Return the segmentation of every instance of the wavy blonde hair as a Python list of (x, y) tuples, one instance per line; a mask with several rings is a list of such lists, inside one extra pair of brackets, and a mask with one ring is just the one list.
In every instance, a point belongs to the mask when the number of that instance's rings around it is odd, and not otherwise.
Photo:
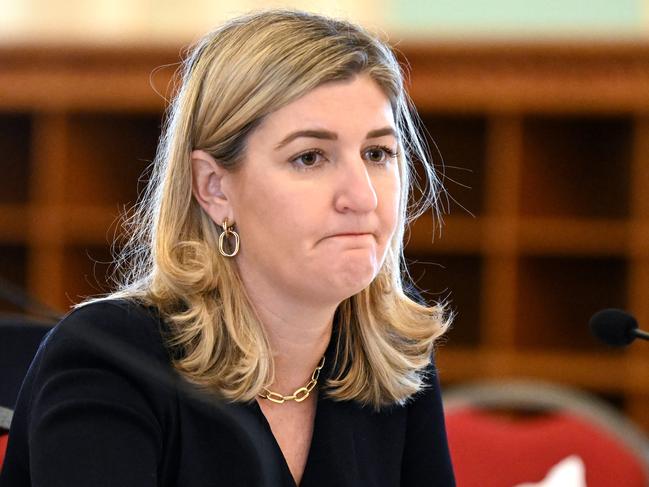
[[(146, 190), (127, 223), (129, 240), (117, 260), (119, 274), (118, 289), (108, 298), (128, 298), (157, 307), (169, 327), (168, 346), (174, 350), (174, 366), (185, 378), (231, 400), (250, 401), (273, 379), (272, 353), (263, 327), (248, 300), (234, 262), (216, 252), (220, 229), (192, 197), (191, 151), (198, 148), (206, 151), (230, 171), (244, 160), (247, 137), (267, 115), (322, 84), (366, 73), (381, 87), (391, 103), (401, 141), (398, 162), (402, 185), (398, 226), (379, 274), (366, 289), (342, 302), (337, 311), (338, 338), (335, 369), (324, 389), (327, 395), (338, 400), (354, 400), (376, 408), (397, 402), (401, 403), (422, 387), (424, 368), (429, 364), (435, 341), (449, 325), (442, 306), (421, 305), (404, 294), (402, 276), (407, 274), (403, 258), (404, 231), (408, 222), (430, 207), (439, 212), (438, 200), (442, 187), (428, 159), (425, 141), (420, 135), (418, 118), (405, 91), (402, 71), (390, 47), (354, 24), (304, 12), (289, 10), (268, 10), (233, 19), (201, 39), (191, 50), (179, 69), (179, 86), (167, 114), (150, 181)], [(412, 160), (421, 161), (429, 181), (417, 205), (408, 205), (413, 175)]]

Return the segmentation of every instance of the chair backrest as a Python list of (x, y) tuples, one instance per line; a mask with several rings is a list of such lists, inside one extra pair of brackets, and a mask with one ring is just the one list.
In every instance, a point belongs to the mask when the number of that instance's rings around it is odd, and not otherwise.
[(1, 471), (4, 460), (8, 439), (8, 434), (4, 433), (0, 433), (0, 469)]
[(611, 407), (594, 396), (568, 388), (540, 382), (520, 381), (501, 381), (469, 385), (449, 390), (444, 396), (448, 436), (458, 484), (467, 487), (479, 486), (510, 487), (527, 482), (540, 482), (552, 468), (568, 457), (576, 455), (582, 460), (585, 467), (585, 480), (588, 487), (623, 485), (627, 487), (646, 487), (649, 483), (649, 443), (642, 432)]

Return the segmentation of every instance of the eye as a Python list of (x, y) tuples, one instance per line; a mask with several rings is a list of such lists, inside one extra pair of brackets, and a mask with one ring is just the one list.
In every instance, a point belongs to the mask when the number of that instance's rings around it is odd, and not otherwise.
[(379, 164), (383, 163), (387, 163), (389, 159), (396, 157), (399, 154), (390, 148), (386, 146), (375, 146), (369, 148), (365, 151), (365, 155), (366, 159), (373, 163)]
[(290, 161), (296, 169), (305, 170), (318, 166), (324, 158), (322, 151), (316, 149), (312, 149), (295, 156)]

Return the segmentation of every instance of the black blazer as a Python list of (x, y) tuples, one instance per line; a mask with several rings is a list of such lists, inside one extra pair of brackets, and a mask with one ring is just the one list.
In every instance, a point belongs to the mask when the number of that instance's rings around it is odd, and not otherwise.
[[(29, 371), (20, 394), (12, 425), (4, 468), (0, 476), (0, 486), (76, 487), (233, 486), (296, 486), (258, 403), (217, 404), (208, 396), (200, 394), (174, 373), (162, 336), (166, 327), (153, 310), (125, 301), (112, 300), (88, 305), (69, 313), (44, 340)], [(455, 485), (448, 449), (437, 377), (431, 363), (428, 387), (403, 406), (394, 406), (377, 413), (354, 402), (335, 401), (319, 395), (312, 441), (301, 487), (334, 486), (392, 487), (401, 486), (425, 486), (446, 487)], [(330, 373), (334, 350), (330, 344), (322, 377)]]

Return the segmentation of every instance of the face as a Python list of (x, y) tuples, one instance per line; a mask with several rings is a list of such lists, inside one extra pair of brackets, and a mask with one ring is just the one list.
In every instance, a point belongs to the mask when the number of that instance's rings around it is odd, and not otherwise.
[(399, 146), (390, 101), (370, 76), (360, 75), (351, 80), (327, 83), (269, 115), (248, 138), (245, 156), (237, 171), (229, 173), (223, 185), (241, 240), (240, 252), (235, 258), (244, 282), (248, 286), (272, 286), (297, 299), (336, 305), (369, 285), (380, 269), (397, 224), (400, 189), (400, 180), (396, 154)]

